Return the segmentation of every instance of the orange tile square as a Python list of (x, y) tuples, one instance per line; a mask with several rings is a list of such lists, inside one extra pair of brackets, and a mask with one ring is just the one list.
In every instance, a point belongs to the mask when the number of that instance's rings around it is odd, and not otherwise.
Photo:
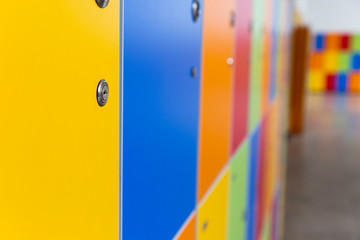
[(328, 50), (339, 50), (341, 46), (341, 39), (340, 35), (334, 34), (329, 34), (327, 37), (327, 39), (326, 46)]
[(322, 69), (323, 65), (323, 54), (319, 52), (314, 52), (311, 57), (310, 64), (312, 70), (318, 70)]
[(350, 91), (354, 93), (359, 93), (360, 91), (360, 73), (353, 73), (350, 78)]

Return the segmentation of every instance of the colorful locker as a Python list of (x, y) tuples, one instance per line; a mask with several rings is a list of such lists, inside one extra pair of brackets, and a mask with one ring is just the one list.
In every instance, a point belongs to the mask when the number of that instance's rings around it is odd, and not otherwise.
[(270, 77), (269, 102), (272, 102), (276, 96), (277, 90), (277, 80), (278, 76), (277, 71), (277, 63), (279, 55), (279, 32), (280, 20), (280, 16), (278, 13), (280, 5), (280, 0), (273, 0), (273, 8), (272, 10), (274, 11), (273, 16), (273, 25), (271, 29), (272, 33), (272, 44), (271, 48), (272, 50), (271, 54), (272, 58), (271, 70), (270, 68), (271, 73)]
[(230, 189), (230, 195), (229, 228), (229, 240), (239, 240), (246, 239), (247, 218), (248, 212), (247, 205), (248, 183), (249, 173), (248, 175), (249, 159), (249, 145), (247, 141), (245, 141), (240, 148), (234, 157), (232, 164), (231, 162)]
[(234, 22), (235, 0), (225, 0), (221, 2), (214, 0), (205, 0), (203, 40), (203, 79), (202, 84), (200, 136), (198, 200), (202, 198), (224, 166), (230, 158), (231, 144), (232, 92), (232, 81), (233, 75), (232, 71), (234, 48)]
[[(2, 76), (3, 98), (8, 100), (2, 107), (0, 121), (0, 155), (3, 160), (0, 170), (0, 239), (71, 239), (103, 240), (164, 239), (190, 240), (195, 239), (268, 239), (271, 233), (278, 234), (279, 214), (273, 217), (269, 206), (273, 203), (275, 183), (271, 181), (276, 171), (269, 166), (274, 157), (269, 148), (272, 136), (281, 142), (283, 135), (273, 136), (268, 122), (281, 124), (271, 109), (273, 101), (285, 101), (278, 90), (285, 90), (287, 43), (285, 25), (285, 10), (278, 14), (286, 0), (158, 0), (104, 1), (104, 6), (97, 5), (101, 0), (77, 1), (19, 1), (16, 7), (4, 2), (0, 10), (3, 36), (0, 41), (0, 72)], [(359, 76), (355, 73), (348, 78), (356, 79), (350, 88), (360, 90)], [(274, 212), (280, 212), (281, 200), (274, 202)], [(323, 39), (316, 46), (321, 49), (330, 44)]]
[[(120, 7), (119, 1), (113, 1), (105, 8), (99, 8), (95, 1), (50, 1), (44, 0), (34, 1), (20, 0), (15, 2), (2, 2), (0, 10), (1, 27), (0, 52), (0, 65), (2, 96), (7, 101), (1, 106), (0, 129), (0, 157), (1, 161), (0, 174), (0, 239), (22, 240), (27, 239), (47, 240), (80, 239), (94, 240), (103, 239), (116, 240), (119, 235), (119, 86)], [(96, 93), (99, 85), (104, 91), (99, 91), (99, 104), (107, 103), (103, 108), (98, 105)], [(99, 83), (103, 78), (107, 81), (110, 92), (106, 91), (105, 82)]]
[[(203, 1), (186, 1), (178, 0), (168, 1), (164, 0), (158, 1), (134, 0), (124, 2), (124, 72), (123, 89), (124, 93), (123, 102), (123, 164), (122, 175), (123, 191), (122, 214), (122, 236), (124, 240), (137, 239), (169, 239), (175, 236), (180, 228), (195, 208), (196, 196), (196, 184), (199, 112), (201, 59), (202, 19), (197, 17), (197, 7), (203, 8)], [(176, 9), (175, 13), (168, 9)]]
[(249, 100), (250, 53), (251, 47), (251, 22), (252, 0), (239, 0), (237, 3), (236, 33), (235, 42), (236, 46), (235, 51), (235, 64), (233, 92), (233, 106), (232, 141), (232, 154), (234, 154), (247, 135), (248, 131), (248, 122)]
[(249, 128), (252, 132), (258, 125), (261, 119), (263, 109), (262, 108), (262, 90), (263, 68), (264, 32), (264, 26), (265, 5), (265, 0), (253, 0), (253, 12), (252, 33), (251, 56), (251, 66), (250, 89), (250, 95), (249, 124)]
[(247, 236), (247, 240), (252, 240), (256, 239), (257, 229), (258, 206), (259, 198), (258, 194), (259, 176), (259, 170), (258, 168), (260, 156), (261, 142), (261, 130), (260, 126), (252, 133), (250, 141), (250, 153), (249, 160), (250, 158), (249, 169), (249, 182), (248, 189), (249, 187), (248, 203)]
[(273, 43), (272, 45), (273, 40), (272, 36), (273, 18), (272, 16), (273, 12), (272, 8), (274, 0), (265, 0), (265, 11), (264, 34), (264, 43), (263, 56), (262, 61), (263, 61), (262, 84), (262, 91), (261, 96), (262, 94), (261, 103), (262, 101), (261, 107), (265, 113), (269, 106), (271, 78), (271, 71), (273, 60), (272, 49)]
[(198, 220), (197, 239), (200, 240), (227, 239), (228, 213), (229, 180), (231, 174), (227, 169), (221, 177), (219, 181), (213, 190), (205, 200), (204, 202), (200, 203)]
[(256, 235), (256, 239), (260, 239), (263, 229), (264, 231), (266, 216), (266, 207), (267, 187), (268, 175), (269, 161), (268, 163), (269, 158), (268, 151), (267, 153), (268, 147), (268, 126), (269, 114), (266, 114), (263, 119), (261, 125), (260, 138), (259, 157), (257, 167), (257, 195), (258, 199), (256, 203), (257, 209)]
[(175, 236), (174, 239), (177, 240), (195, 240), (196, 238), (196, 217), (193, 215), (192, 215), (187, 224), (186, 222), (185, 228), (184, 230), (180, 229), (179, 236), (180, 237)]
[(271, 240), (275, 240), (282, 239), (281, 225), (282, 223), (282, 211), (283, 213), (282, 206), (282, 195), (280, 191), (277, 191), (274, 196), (274, 199), (272, 213), (271, 236)]

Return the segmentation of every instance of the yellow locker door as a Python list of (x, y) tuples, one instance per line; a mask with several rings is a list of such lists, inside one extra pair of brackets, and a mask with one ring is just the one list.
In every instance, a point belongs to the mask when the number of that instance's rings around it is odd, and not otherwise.
[[(120, 5), (119, 0), (111, 0), (107, 8), (100, 8), (94, 0), (19, 0), (2, 2), (0, 10), (0, 81), (2, 102), (0, 113), (0, 239), (9, 240), (26, 239), (43, 240), (118, 239), (119, 231), (119, 65), (119, 37)], [(103, 108), (98, 105), (96, 93), (98, 84), (101, 79), (106, 79), (110, 89), (108, 102)]]
[(226, 171), (217, 185), (210, 194), (205, 201), (206, 202), (201, 203), (198, 212), (198, 228), (197, 232), (198, 240), (224, 240), (228, 238), (227, 227), (228, 229), (228, 223), (227, 221), (228, 217), (229, 183), (230, 171), (226, 169)]

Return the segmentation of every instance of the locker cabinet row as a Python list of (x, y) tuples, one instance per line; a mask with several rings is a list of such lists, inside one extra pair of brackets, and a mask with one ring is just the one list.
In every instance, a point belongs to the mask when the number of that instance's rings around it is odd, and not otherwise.
[[(280, 19), (274, 17), (288, 13), (281, 6), (284, 0), (151, 0), (113, 0), (51, 1), (41, 0), (34, 2), (21, 0), (16, 3), (4, 2), (0, 10), (2, 37), (0, 41), (0, 83), (4, 90), (0, 121), (0, 239), (7, 239), (172, 239), (175, 235), (179, 239), (252, 239), (263, 234), (269, 236), (279, 227), (274, 223), (276, 202), (274, 186), (280, 182), (278, 170), (268, 174), (266, 158), (269, 144), (265, 139), (280, 138), (274, 129), (280, 121), (276, 117), (280, 110), (274, 110), (279, 86), (281, 55), (279, 48), (284, 34), (280, 33)], [(272, 161), (279, 161), (281, 155), (274, 150)], [(269, 178), (274, 179), (270, 188), (265, 183)]]
[[(281, 200), (278, 196), (280, 192), (280, 175), (281, 169), (279, 156), (274, 153), (270, 147), (279, 148), (270, 141), (277, 134), (277, 127), (275, 122), (277, 115), (277, 106), (273, 106), (268, 118), (262, 123), (261, 127), (256, 130), (251, 138), (243, 143), (234, 156), (228, 168), (221, 172), (205, 199), (198, 204), (198, 209), (197, 214), (187, 226), (183, 233), (188, 239), (278, 239), (281, 209)], [(181, 234), (178, 239), (185, 239)], [(192, 221), (195, 217), (196, 221)]]

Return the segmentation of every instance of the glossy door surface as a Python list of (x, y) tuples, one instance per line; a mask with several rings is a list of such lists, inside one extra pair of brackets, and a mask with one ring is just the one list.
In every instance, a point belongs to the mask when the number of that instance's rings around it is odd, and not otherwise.
[[(152, 1), (144, 0), (124, 1), (124, 50), (123, 145), (123, 202), (122, 231), (123, 240), (136, 239), (172, 239), (195, 208), (196, 196), (196, 186), (200, 88), (202, 22), (201, 17), (197, 22), (193, 21), (191, 10), (192, 1), (175, 0), (171, 1), (165, 0)], [(191, 68), (196, 68), (197, 75), (193, 77), (191, 73)], [(199, 5), (203, 7), (202, 0)]]
[(232, 15), (235, 10), (235, 0), (225, 0), (221, 1), (213, 0), (205, 0), (203, 42), (203, 69), (202, 86), (200, 136), (200, 151), (198, 201), (202, 198), (220, 171), (229, 159), (231, 147), (231, 128), (232, 106), (232, 73), (231, 58), (233, 58), (234, 38), (235, 29), (232, 23)]
[(175, 239), (179, 240), (195, 240), (196, 234), (196, 216), (193, 216), (187, 224), (185, 228), (181, 234), (178, 238)]
[(261, 140), (261, 129), (259, 126), (254, 132), (250, 139), (250, 153), (249, 160), (250, 158), (249, 169), (249, 184), (248, 189), (249, 187), (248, 204), (248, 217), (247, 222), (248, 220), (247, 231), (247, 239), (250, 240), (256, 239), (256, 235), (258, 228), (257, 223), (258, 219), (258, 206), (259, 198), (258, 194), (259, 184), (259, 162), (260, 158)]
[(262, 115), (263, 111), (262, 106), (263, 70), (264, 62), (264, 42), (265, 26), (264, 28), (266, 0), (253, 0), (253, 15), (252, 32), (251, 55), (251, 62), (250, 95), (249, 124), (249, 130), (252, 131), (255, 129), (261, 120)]
[[(102, 9), (98, 7), (95, 1), (75, 1), (71, 0), (53, 1), (42, 0), (34, 1), (1, 2), (0, 15), (1, 34), (0, 43), (0, 80), (3, 102), (0, 112), (0, 239), (18, 240), (31, 239), (37, 240), (92, 239), (116, 240), (119, 236), (119, 62), (120, 3), (116, 0), (112, 0), (107, 8)], [(108, 103), (103, 107), (98, 106), (96, 95), (97, 85), (101, 79), (106, 79), (110, 88)]]
[(199, 209), (198, 226), (197, 232), (198, 236), (198, 240), (226, 239), (227, 239), (228, 213), (229, 185), (230, 171), (226, 171), (224, 175), (210, 194), (206, 201), (201, 205)]
[(251, 57), (250, 59), (251, 42), (252, 2), (251, 0), (238, 0), (236, 10), (236, 22), (235, 53), (234, 73), (233, 94), (233, 102), (232, 145), (232, 153), (233, 155), (239, 146), (246, 137), (248, 132), (248, 122), (249, 100), (249, 91), (250, 65)]
[(272, 69), (273, 60), (272, 49), (273, 45), (272, 43), (274, 39), (272, 35), (273, 25), (273, 8), (274, 0), (265, 0), (264, 5), (265, 3), (265, 8), (264, 35), (263, 64), (262, 87), (262, 105), (261, 103), (263, 113), (265, 113), (268, 109), (270, 101), (270, 94), (272, 73), (271, 69)]
[(236, 154), (231, 165), (230, 188), (230, 197), (229, 220), (229, 240), (239, 240), (246, 239), (247, 215), (247, 199), (248, 195), (249, 161), (249, 146), (248, 142), (244, 142)]

